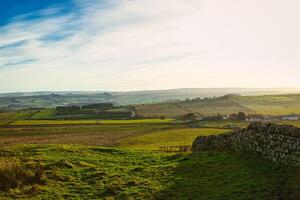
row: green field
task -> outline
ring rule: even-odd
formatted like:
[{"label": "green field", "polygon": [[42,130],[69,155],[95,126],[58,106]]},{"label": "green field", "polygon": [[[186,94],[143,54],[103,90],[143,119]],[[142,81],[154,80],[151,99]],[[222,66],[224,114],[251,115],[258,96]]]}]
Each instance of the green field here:
[{"label": "green field", "polygon": [[28,199],[123,199],[201,199],[205,200],[234,199],[262,199],[288,199],[292,197],[297,200],[300,196],[299,172],[293,168],[278,166],[269,162],[261,161],[251,158],[221,153],[175,154],[160,153],[151,151],[125,150],[126,149],[65,145],[24,145],[2,148],[0,154],[2,158],[11,159],[20,159],[27,163],[43,165],[45,170],[41,175],[40,184],[28,185],[6,191],[0,191],[0,197],[4,199],[15,199],[19,198]]},{"label": "green field", "polygon": [[28,119],[37,113],[37,111],[35,110],[22,110],[18,111],[12,111],[0,112],[0,125],[5,125],[10,123],[16,120],[19,120]]},{"label": "green field", "polygon": [[116,102],[119,105],[131,105],[155,103],[178,100],[183,100],[187,98],[191,99],[209,97],[218,97],[229,94],[240,94],[244,96],[254,95],[258,96],[259,95],[278,94],[277,97],[281,94],[300,92],[298,90],[276,90],[237,88],[186,88],[182,89],[159,90],[145,91],[117,92],[69,92],[33,92],[0,94],[0,108],[8,108],[21,109],[31,107],[38,107],[53,108],[57,106],[68,105],[74,105],[96,103]]},{"label": "green field", "polygon": [[137,135],[132,137],[127,138],[119,143],[121,146],[133,149],[146,150],[159,150],[160,147],[167,146],[172,146],[191,145],[194,140],[197,136],[204,135],[202,136],[218,134],[225,132],[229,130],[221,129],[198,128],[192,129],[183,128],[181,129],[167,130],[163,131],[159,131],[141,135]]},{"label": "green field", "polygon": [[53,118],[56,112],[55,109],[47,108],[49,109],[44,109],[40,110],[30,117],[30,119],[49,119]]},{"label": "green field", "polygon": [[131,119],[131,112],[128,106],[118,107],[110,108],[106,110],[100,109],[72,109],[67,109],[63,111],[59,111],[55,108],[34,108],[30,109],[12,110],[0,110],[0,125],[9,124],[17,120],[79,120],[102,120],[111,119],[115,120],[126,119]]},{"label": "green field", "polygon": [[167,103],[160,103],[150,104],[136,105],[135,107],[138,115],[151,117],[153,116],[160,117],[158,116],[174,117],[186,114],[191,112],[204,115],[215,115],[219,114],[226,115],[233,113],[239,112],[243,112],[247,114],[256,113],[266,115],[285,115],[293,113],[300,113],[300,94],[291,94],[289,95],[279,95],[257,96],[229,96],[212,99],[202,100],[193,100],[177,102]]},{"label": "green field", "polygon": [[185,101],[173,103],[169,103],[137,105],[135,106],[138,115],[143,116],[153,116],[160,117],[158,116],[174,117],[186,114],[191,112],[209,116],[212,115],[217,115],[218,113],[223,114],[230,114],[236,112],[255,113],[251,110],[246,107],[242,106],[238,103],[229,99],[222,99],[216,98],[218,99],[207,100],[203,100]]},{"label": "green field", "polygon": [[[275,95],[253,96],[245,96],[229,95],[222,97],[207,99],[196,99],[172,102],[165,102],[146,104],[138,104],[132,105],[136,111],[137,117],[156,118],[164,117],[169,118],[175,118],[191,112],[208,116],[220,114],[227,115],[232,113],[243,112],[247,114],[258,113],[256,114],[271,115],[285,115],[293,113],[300,114],[300,94],[288,94],[286,95]],[[88,109],[76,111],[75,113],[70,113],[60,114],[53,108],[49,108],[32,110],[12,111],[8,111],[8,114],[4,114],[7,112],[0,112],[0,124],[8,123],[11,121],[25,119],[33,119],[31,120],[40,119],[46,120],[53,119],[76,119],[80,120],[83,119],[89,120],[114,119],[129,119],[131,116],[130,111],[128,106],[123,106],[103,111],[91,110]]]},{"label": "green field", "polygon": [[[249,123],[245,121],[200,121],[194,124],[196,128],[192,128],[187,124],[170,118],[160,119],[111,120],[91,119],[65,120],[54,119],[56,109],[40,109],[36,110],[0,111],[0,199],[121,199],[159,199],[163,200],[184,199],[210,200],[253,199],[269,200],[278,199],[300,199],[300,168],[279,165],[244,155],[216,152],[204,152],[198,153],[173,151],[168,153],[161,151],[161,147],[180,146],[184,145],[190,146],[196,137],[202,135],[214,135],[223,133],[234,127],[246,127]],[[254,112],[231,99],[211,99],[207,101],[186,101],[173,103],[141,105],[146,115],[159,117],[163,114],[165,117],[182,114],[186,112],[204,112],[212,114],[221,110],[225,112],[238,111],[243,108],[246,113]],[[288,123],[300,127],[300,121],[276,121],[283,124]],[[109,111],[117,113],[125,111],[123,107]],[[137,106],[137,114],[141,114],[140,110]],[[243,102],[250,107],[250,102]]]},{"label": "green field", "polygon": [[287,95],[279,95],[257,96],[243,96],[232,99],[241,105],[246,107],[258,113],[266,115],[281,115],[295,113],[300,113],[300,95],[298,94],[291,94]]},{"label": "green field", "polygon": [[157,119],[142,119],[138,120],[17,120],[9,124],[12,125],[52,125],[77,124],[135,124],[154,123],[169,123],[175,121],[172,119],[163,119],[165,120]]}]

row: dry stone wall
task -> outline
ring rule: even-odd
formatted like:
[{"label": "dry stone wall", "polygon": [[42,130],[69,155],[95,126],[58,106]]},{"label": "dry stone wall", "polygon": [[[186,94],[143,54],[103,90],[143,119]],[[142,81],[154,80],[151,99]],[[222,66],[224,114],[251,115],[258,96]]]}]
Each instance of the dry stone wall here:
[{"label": "dry stone wall", "polygon": [[251,124],[245,129],[236,130],[234,131],[219,135],[205,136],[201,136],[197,137],[193,143],[192,147],[193,151],[226,151],[245,152],[256,155],[262,158],[285,164],[300,165],[300,129],[290,125],[278,125],[270,123],[266,124],[264,123],[256,122]]}]

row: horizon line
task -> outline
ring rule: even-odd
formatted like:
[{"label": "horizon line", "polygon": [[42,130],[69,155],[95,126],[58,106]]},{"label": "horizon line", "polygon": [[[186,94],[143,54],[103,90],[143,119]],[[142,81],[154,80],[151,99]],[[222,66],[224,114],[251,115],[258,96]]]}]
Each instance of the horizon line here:
[{"label": "horizon line", "polygon": [[300,87],[286,87],[282,86],[284,87],[192,87],[174,88],[170,88],[154,89],[134,90],[44,90],[24,91],[20,91],[4,92],[0,92],[0,94],[4,94],[23,93],[30,93],[49,92],[85,92],[96,93],[115,92],[113,93],[122,92],[135,92],[160,91],[175,90],[194,89],[248,89],[267,90],[273,90],[277,89],[281,91],[282,90],[299,90],[300,92]]}]

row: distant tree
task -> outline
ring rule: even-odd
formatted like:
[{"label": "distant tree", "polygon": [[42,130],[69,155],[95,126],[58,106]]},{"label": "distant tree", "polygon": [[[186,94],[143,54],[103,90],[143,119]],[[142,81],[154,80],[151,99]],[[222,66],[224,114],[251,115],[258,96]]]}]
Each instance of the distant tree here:
[{"label": "distant tree", "polygon": [[94,104],[83,105],[82,108],[83,109],[100,109],[105,110],[112,109],[114,107],[112,103],[96,103]]},{"label": "distant tree", "polygon": [[261,120],[265,117],[263,115],[259,114],[248,114],[246,118],[249,120],[254,120],[252,119],[257,120]]},{"label": "distant tree", "polygon": [[246,114],[243,112],[239,112],[237,115],[237,119],[241,121],[247,120],[246,119]]},{"label": "distant tree", "polygon": [[237,120],[242,121],[246,120],[246,114],[244,112],[241,112],[237,113],[233,113],[229,115],[229,119],[232,120]]},{"label": "distant tree", "polygon": [[197,116],[193,113],[188,113],[183,115],[182,115],[180,119],[183,121],[188,122],[193,122],[197,120]]},{"label": "distant tree", "polygon": [[165,118],[165,116],[161,115],[160,118],[162,120],[166,119]]},{"label": "distant tree", "polygon": [[231,113],[229,116],[229,120],[237,120],[237,114],[235,113]]},{"label": "distant tree", "polygon": [[207,116],[203,117],[203,120],[211,121],[209,120],[214,121],[223,120],[223,114],[222,116],[219,112],[217,115]]}]

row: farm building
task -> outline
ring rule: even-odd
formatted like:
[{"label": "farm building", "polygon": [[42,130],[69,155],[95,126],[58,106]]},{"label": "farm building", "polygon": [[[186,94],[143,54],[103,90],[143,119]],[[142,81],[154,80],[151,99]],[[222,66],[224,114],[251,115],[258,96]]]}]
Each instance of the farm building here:
[{"label": "farm building", "polygon": [[293,115],[285,115],[287,116],[282,116],[281,119],[284,120],[292,121],[299,120],[299,116]]}]

